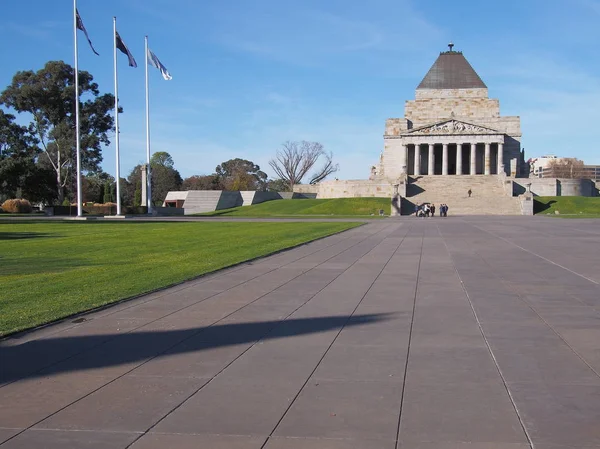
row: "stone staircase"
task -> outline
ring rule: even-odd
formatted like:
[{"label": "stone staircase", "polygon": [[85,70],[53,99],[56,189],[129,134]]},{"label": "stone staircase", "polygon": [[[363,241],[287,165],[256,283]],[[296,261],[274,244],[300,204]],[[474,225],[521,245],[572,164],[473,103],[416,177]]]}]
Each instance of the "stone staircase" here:
[{"label": "stone staircase", "polygon": [[[427,176],[409,177],[409,183],[407,187],[407,195],[402,204],[402,215],[414,213],[414,204],[433,203],[436,207],[436,215],[438,215],[439,205],[443,203],[447,204],[449,208],[448,215],[521,215],[521,208],[519,198],[507,196],[497,176],[471,175],[452,176]],[[472,195],[469,199],[468,189],[472,189]]]}]

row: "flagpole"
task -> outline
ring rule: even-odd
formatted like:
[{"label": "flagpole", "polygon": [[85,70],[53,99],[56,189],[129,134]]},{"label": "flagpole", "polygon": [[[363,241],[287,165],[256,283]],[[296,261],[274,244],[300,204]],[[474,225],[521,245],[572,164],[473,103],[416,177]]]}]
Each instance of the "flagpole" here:
[{"label": "flagpole", "polygon": [[121,207],[120,184],[120,157],[119,134],[119,119],[118,80],[117,57],[117,46],[116,35],[117,31],[116,26],[116,17],[113,17],[113,22],[114,64],[115,99],[115,126],[116,134],[115,138],[116,154],[116,185],[117,207],[117,215],[121,215]]},{"label": "flagpole", "polygon": [[77,0],[73,0],[74,33],[74,64],[75,104],[76,126],[76,171],[77,193],[77,216],[81,218],[83,214],[82,207],[82,194],[81,171],[80,142],[79,104],[79,87],[78,64],[78,50],[77,27]]},{"label": "flagpole", "polygon": [[148,214],[152,214],[152,205],[151,182],[150,152],[150,132],[149,109],[149,87],[148,64],[148,36],[145,36],[145,82],[146,104],[146,140],[147,162],[146,180],[147,184],[147,202]]}]

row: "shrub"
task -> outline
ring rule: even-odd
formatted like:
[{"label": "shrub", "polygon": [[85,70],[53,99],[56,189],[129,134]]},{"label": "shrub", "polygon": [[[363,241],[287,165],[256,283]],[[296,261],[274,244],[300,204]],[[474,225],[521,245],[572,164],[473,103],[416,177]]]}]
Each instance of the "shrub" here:
[{"label": "shrub", "polygon": [[24,199],[9,199],[4,202],[1,207],[5,212],[10,213],[32,213],[32,207],[29,201]]}]

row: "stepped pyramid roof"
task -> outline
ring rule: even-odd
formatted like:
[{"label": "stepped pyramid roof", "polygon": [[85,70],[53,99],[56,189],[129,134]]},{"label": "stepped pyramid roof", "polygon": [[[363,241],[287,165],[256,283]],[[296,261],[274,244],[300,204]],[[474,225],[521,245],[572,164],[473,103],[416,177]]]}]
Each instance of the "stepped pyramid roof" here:
[{"label": "stepped pyramid roof", "polygon": [[450,51],[445,52],[441,52],[439,56],[419,85],[416,89],[457,89],[488,88],[463,55],[462,52],[452,50],[453,44],[449,44]]}]

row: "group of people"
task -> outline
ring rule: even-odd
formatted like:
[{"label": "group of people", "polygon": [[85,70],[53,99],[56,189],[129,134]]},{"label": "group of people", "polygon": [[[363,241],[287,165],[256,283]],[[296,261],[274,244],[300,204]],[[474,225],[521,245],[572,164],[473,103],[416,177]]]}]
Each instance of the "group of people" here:
[{"label": "group of people", "polygon": [[[437,207],[433,204],[426,203],[420,206],[415,204],[415,217],[431,217],[435,216],[436,208]],[[439,217],[447,217],[448,207],[446,204],[441,204],[439,207]]]}]

